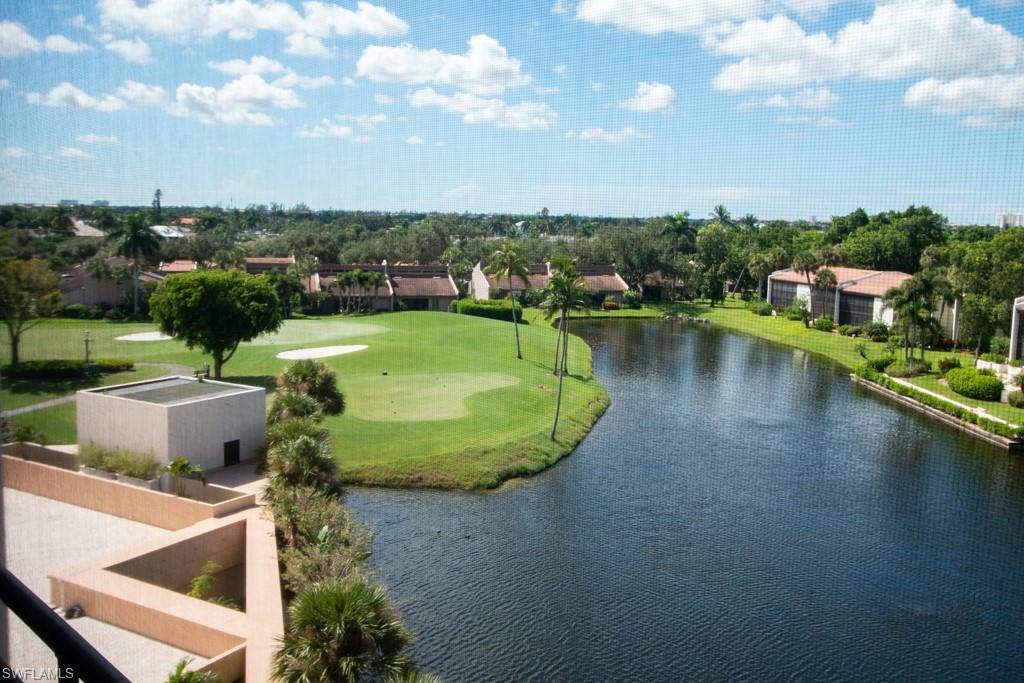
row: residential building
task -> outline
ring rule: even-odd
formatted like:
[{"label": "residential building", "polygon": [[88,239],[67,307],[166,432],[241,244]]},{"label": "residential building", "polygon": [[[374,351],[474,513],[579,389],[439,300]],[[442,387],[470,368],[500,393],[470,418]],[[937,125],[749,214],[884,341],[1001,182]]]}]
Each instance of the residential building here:
[{"label": "residential building", "polygon": [[[529,264],[527,282],[523,282],[520,278],[498,279],[485,273],[480,262],[474,268],[470,283],[470,293],[473,298],[482,300],[507,297],[510,292],[519,294],[529,289],[543,289],[547,284],[552,274],[551,263]],[[622,296],[629,288],[617,271],[614,265],[594,265],[576,267],[586,286],[594,292],[595,302],[611,299],[621,302]]]},{"label": "residential building", "polygon": [[92,226],[77,218],[72,218],[74,236],[82,238],[103,238],[107,235],[102,231]]},{"label": "residential building", "polygon": [[995,223],[998,228],[1003,229],[1009,227],[1019,227],[1024,226],[1024,213],[1005,213],[1000,213],[995,216]]},{"label": "residential building", "polygon": [[[100,305],[115,306],[126,296],[131,296],[132,284],[130,272],[132,261],[121,257],[112,257],[105,260],[105,270],[110,277],[88,272],[84,262],[61,274],[58,289],[63,304],[81,304],[87,306],[95,306]],[[158,283],[163,280],[163,275],[149,271],[140,271],[139,276],[140,283]]]},{"label": "residential building", "polygon": [[772,273],[768,279],[767,301],[776,309],[792,305],[797,298],[813,304],[812,308],[815,314],[831,316],[838,324],[860,325],[878,321],[891,325],[894,321],[893,310],[884,304],[883,296],[890,289],[899,286],[912,275],[896,271],[879,271],[840,267],[830,267],[838,283],[835,289],[827,291],[807,284],[806,276],[789,268]]},{"label": "residential building", "polygon": [[183,230],[173,226],[161,225],[150,225],[150,229],[162,238],[171,239],[180,239],[186,237],[186,234]]},{"label": "residential building", "polygon": [[[319,281],[323,290],[339,298],[339,305],[353,297],[361,299],[364,307],[376,311],[390,311],[402,308],[413,310],[448,311],[450,306],[458,297],[458,290],[446,267],[389,264],[385,261],[380,264],[318,264]],[[343,273],[356,271],[381,273],[382,284],[376,289],[337,284]]]},{"label": "residential building", "polygon": [[1015,299],[1011,325],[1011,347],[1009,356],[1010,360],[1020,360],[1024,359],[1024,297]]}]

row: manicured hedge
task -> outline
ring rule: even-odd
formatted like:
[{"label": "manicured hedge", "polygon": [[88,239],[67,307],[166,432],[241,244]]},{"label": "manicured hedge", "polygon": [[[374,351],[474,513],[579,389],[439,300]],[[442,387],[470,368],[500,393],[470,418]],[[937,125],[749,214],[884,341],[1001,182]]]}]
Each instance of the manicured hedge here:
[{"label": "manicured hedge", "polygon": [[940,375],[944,377],[950,370],[962,367],[960,360],[955,357],[942,357],[939,361],[938,367]]},{"label": "manicured hedge", "polygon": [[[53,360],[22,361],[17,366],[7,365],[2,368],[3,376],[14,379],[75,379],[87,376],[89,368],[84,360],[72,360],[58,359]],[[109,373],[133,370],[135,365],[131,360],[117,359],[96,359],[89,363],[95,365],[99,373]]]},{"label": "manicured hedge", "polygon": [[[487,300],[464,299],[457,301],[457,313],[511,322],[513,321],[511,304],[507,299]],[[522,319],[522,307],[516,304],[516,320],[521,324],[528,324],[528,322]]]},{"label": "manicured hedge", "polygon": [[945,378],[950,388],[957,393],[972,399],[990,401],[1000,401],[1003,387],[1003,382],[993,375],[980,372],[974,368],[954,368],[946,373]]},{"label": "manicured hedge", "polygon": [[941,411],[968,423],[974,424],[991,433],[1012,440],[1024,440],[1024,427],[1015,428],[1005,423],[996,421],[983,417],[944,400],[897,382],[886,376],[873,370],[865,365],[856,367],[857,376],[873,382],[898,394],[915,400],[924,405]]}]

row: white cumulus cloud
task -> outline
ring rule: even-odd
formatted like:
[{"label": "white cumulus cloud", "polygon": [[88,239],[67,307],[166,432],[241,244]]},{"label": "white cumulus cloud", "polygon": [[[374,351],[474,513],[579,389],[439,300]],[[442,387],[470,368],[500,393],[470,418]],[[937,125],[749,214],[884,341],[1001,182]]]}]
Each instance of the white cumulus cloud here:
[{"label": "white cumulus cloud", "polygon": [[870,19],[851,21],[833,37],[823,32],[809,34],[791,18],[779,14],[768,20],[753,19],[721,35],[708,37],[705,44],[717,54],[739,58],[738,62],[725,66],[713,80],[715,89],[731,91],[759,90],[849,79],[872,80],[892,80],[917,76],[944,78],[987,75],[1018,70],[1024,65],[1024,40],[1001,26],[972,15],[971,9],[959,6],[952,0],[898,0],[876,7]]},{"label": "white cumulus cloud", "polygon": [[59,156],[67,158],[71,158],[90,159],[94,157],[80,148],[72,147],[61,147],[58,153]]},{"label": "white cumulus cloud", "polygon": [[27,102],[52,107],[66,107],[98,110],[96,111],[111,112],[120,110],[125,107],[125,101],[113,95],[92,96],[68,82],[64,81],[45,94],[31,92],[26,94]]},{"label": "white cumulus cloud", "polygon": [[506,88],[530,84],[530,76],[522,73],[520,61],[509,56],[506,49],[495,39],[483,33],[469,38],[467,52],[463,54],[446,53],[436,49],[421,50],[410,44],[395,46],[367,46],[357,62],[357,75],[378,82],[400,83],[409,85],[424,84],[448,85],[478,95],[500,95]]},{"label": "white cumulus cloud", "polygon": [[674,105],[676,98],[676,94],[672,87],[666,84],[654,82],[646,82],[640,81],[634,97],[619,102],[620,107],[640,112],[655,112],[671,110]]},{"label": "white cumulus cloud", "polygon": [[274,119],[264,110],[273,109],[291,109],[305,106],[293,91],[267,83],[260,75],[248,74],[231,81],[219,89],[209,86],[187,83],[179,84],[173,101],[168,108],[170,114],[177,116],[194,118],[205,124],[222,123],[228,124],[268,126],[274,124]]},{"label": "white cumulus cloud", "polygon": [[143,39],[137,38],[125,39],[111,40],[104,43],[104,48],[120,56],[128,62],[139,64],[148,64],[153,61],[150,47]]},{"label": "white cumulus cloud", "polygon": [[489,123],[501,128],[524,130],[547,130],[557,118],[558,114],[546,104],[535,102],[521,102],[515,105],[510,105],[499,99],[485,99],[469,93],[457,93],[452,96],[443,95],[428,87],[414,92],[407,96],[410,105],[417,108],[434,107],[453,113],[461,114],[464,122],[472,124]]},{"label": "white cumulus cloud", "polygon": [[414,135],[406,138],[406,143],[412,145],[423,145],[426,141],[421,137]]},{"label": "white cumulus cloud", "polygon": [[325,118],[317,125],[298,130],[297,135],[304,138],[333,138],[342,139],[357,143],[366,143],[371,141],[370,137],[363,134],[357,134],[352,126],[340,123]]},{"label": "white cumulus cloud", "polygon": [[6,158],[18,158],[27,156],[28,152],[24,148],[13,146],[4,148],[2,152],[2,156]]},{"label": "white cumulus cloud", "polygon": [[145,84],[130,80],[125,80],[115,91],[115,95],[127,103],[142,107],[163,105],[167,99],[167,94],[163,87]]},{"label": "white cumulus cloud", "polygon": [[589,23],[614,25],[620,29],[652,35],[668,32],[685,33],[695,33],[707,26],[720,22],[750,19],[761,15],[765,8],[763,0],[584,0],[577,6],[576,17]]},{"label": "white cumulus cloud", "polygon": [[76,54],[91,49],[88,45],[74,41],[62,35],[49,35],[44,42],[44,46],[47,51],[68,54]]},{"label": "white cumulus cloud", "polygon": [[22,23],[10,21],[0,21],[0,56],[15,56],[26,53],[39,52],[42,48],[40,41],[30,34]]},{"label": "white cumulus cloud", "polygon": [[607,131],[599,127],[583,129],[579,134],[579,139],[589,141],[597,141],[612,144],[617,144],[628,140],[645,139],[649,136],[631,127],[627,126],[618,131]]},{"label": "white cumulus cloud", "polygon": [[912,108],[924,108],[936,113],[963,117],[964,124],[976,128],[1024,121],[1024,73],[1012,75],[995,75],[984,77],[968,77],[945,81],[933,78],[926,79],[915,84],[906,91],[903,101],[905,106]]},{"label": "white cumulus cloud", "polygon": [[104,136],[93,133],[86,134],[77,136],[76,141],[89,144],[117,144],[120,140],[115,136]]},{"label": "white cumulus cloud", "polygon": [[262,30],[288,35],[286,51],[291,54],[322,55],[329,52],[320,39],[336,36],[363,35],[385,37],[402,35],[408,31],[408,23],[385,8],[360,0],[353,11],[339,4],[314,1],[303,1],[301,12],[290,3],[279,0],[155,0],[142,5],[136,0],[97,0],[101,23],[107,27],[144,32],[180,40],[193,36],[210,37],[226,34],[233,40],[249,40]]},{"label": "white cumulus cloud", "polygon": [[383,94],[379,93],[374,96],[374,100],[377,104],[382,105],[391,105],[395,103],[395,99],[393,97]]},{"label": "white cumulus cloud", "polygon": [[223,73],[234,76],[241,76],[249,74],[260,75],[268,75],[281,74],[270,83],[275,86],[285,88],[297,87],[308,90],[331,86],[336,84],[335,78],[329,76],[309,77],[300,75],[277,61],[257,54],[249,60],[235,59],[222,62],[209,62],[208,66]]}]

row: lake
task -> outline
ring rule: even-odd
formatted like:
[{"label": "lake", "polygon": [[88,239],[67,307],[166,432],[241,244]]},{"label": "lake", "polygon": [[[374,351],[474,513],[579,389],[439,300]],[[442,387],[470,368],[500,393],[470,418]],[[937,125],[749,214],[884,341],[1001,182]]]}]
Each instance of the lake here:
[{"label": "lake", "polygon": [[1024,461],[852,386],[844,368],[819,357],[700,324],[618,320],[573,323],[573,330],[593,346],[595,372],[608,391],[612,405],[574,454],[544,473],[489,493],[351,489],[346,502],[375,529],[374,560],[418,640],[411,652],[421,665],[451,681],[880,680],[1024,680]]}]

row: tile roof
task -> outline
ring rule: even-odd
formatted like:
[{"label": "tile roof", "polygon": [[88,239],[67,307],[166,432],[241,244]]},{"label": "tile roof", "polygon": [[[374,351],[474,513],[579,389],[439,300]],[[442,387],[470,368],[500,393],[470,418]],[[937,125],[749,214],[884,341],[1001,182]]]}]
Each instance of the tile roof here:
[{"label": "tile roof", "polygon": [[391,281],[395,297],[458,297],[458,291],[448,274],[445,268],[442,273],[433,274],[429,272],[411,272],[391,276]]},{"label": "tile roof", "polygon": [[[845,293],[877,297],[883,296],[889,289],[900,286],[902,282],[913,277],[906,273],[895,271],[881,271],[841,267],[828,267],[835,274],[839,289]],[[791,269],[787,269],[772,274],[769,278],[775,281],[807,284],[806,276]],[[811,275],[811,281],[814,282],[814,275]]]},{"label": "tile roof", "polygon": [[194,271],[197,270],[197,265],[194,261],[183,259],[179,259],[168,262],[162,262],[159,266],[159,272],[166,274],[175,274]]}]

